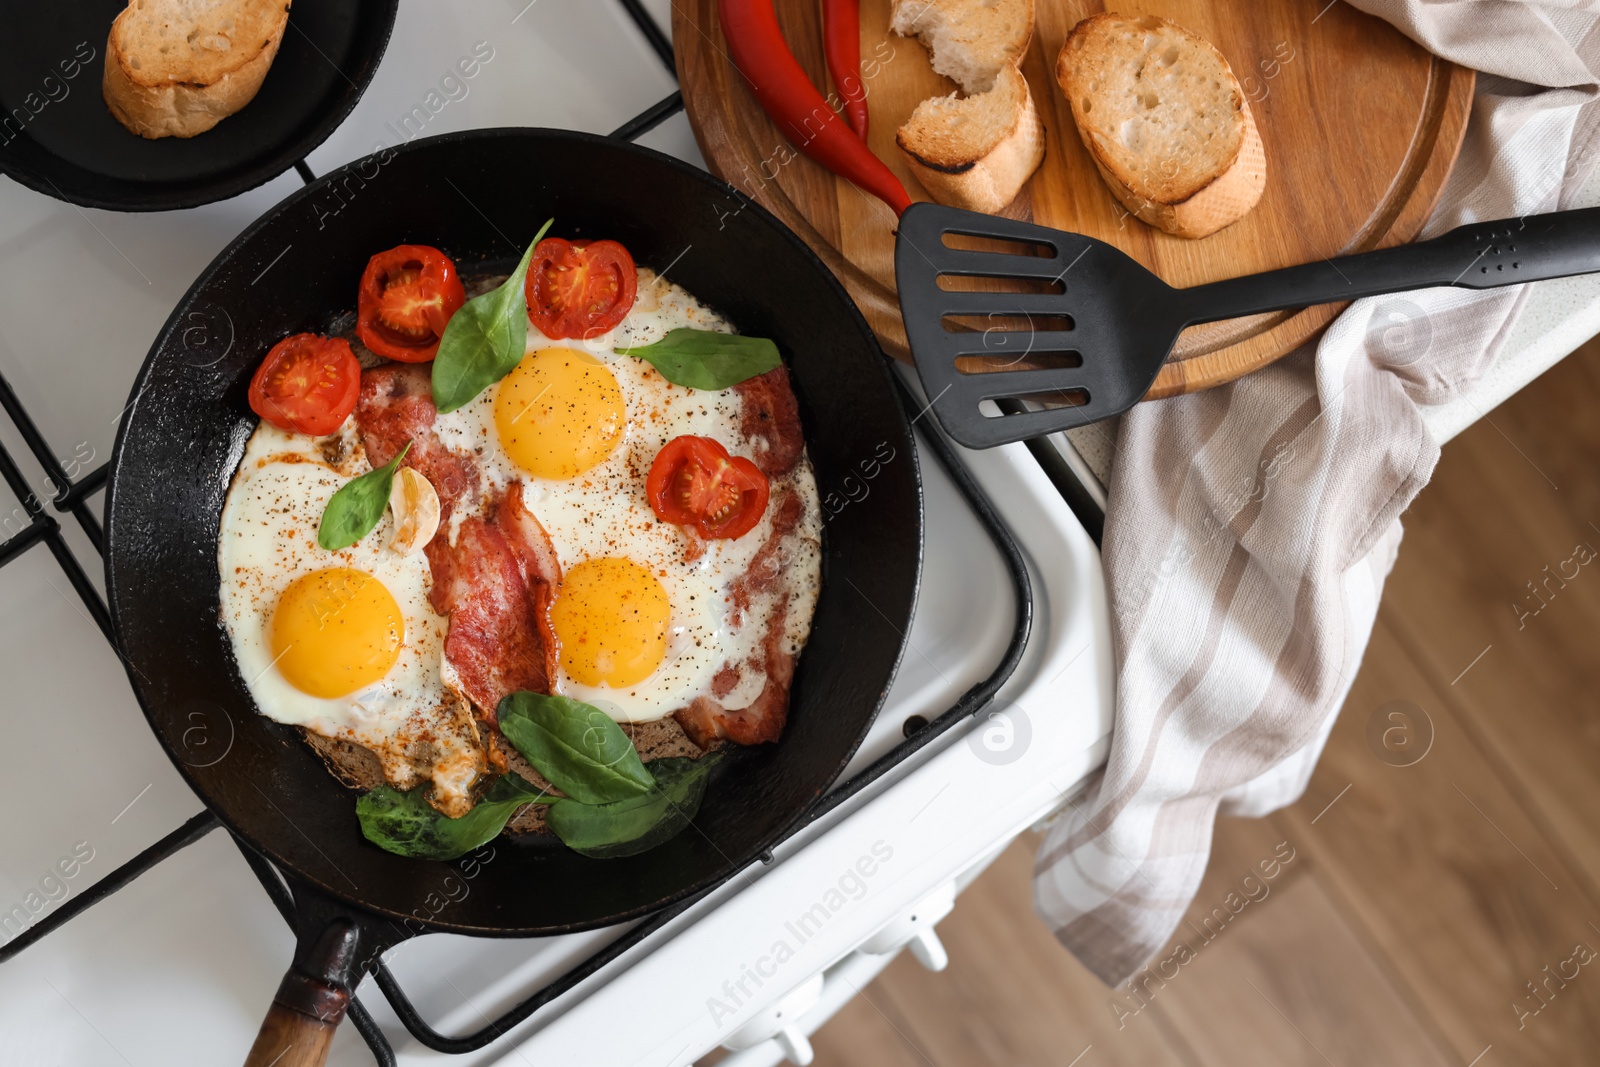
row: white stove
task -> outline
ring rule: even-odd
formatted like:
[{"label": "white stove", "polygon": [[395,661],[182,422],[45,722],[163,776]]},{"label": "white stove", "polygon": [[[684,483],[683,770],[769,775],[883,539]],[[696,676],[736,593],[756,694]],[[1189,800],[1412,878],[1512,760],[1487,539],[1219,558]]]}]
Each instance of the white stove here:
[{"label": "white stove", "polygon": [[[374,1050],[351,1019],[338,1032],[330,1063],[370,1065],[388,1043],[397,1063],[686,1064],[720,1045],[742,1049],[724,1064],[803,1062],[807,1035],[905,947],[933,967],[944,963],[934,928],[964,885],[1021,830],[1060,807],[1103,761],[1112,718],[1111,646],[1097,549],[1046,472],[1024,446],[954,454],[1015,538],[995,534],[920,436],[927,525],[923,586],[902,664],[882,714],[836,789],[849,795],[759,863],[670,919],[544,940],[494,940],[432,934],[396,946],[385,958],[394,982],[432,1031],[482,1046],[450,1056],[417,1039],[372,978],[356,994],[383,1039]],[[47,504],[53,490],[26,437],[28,419],[69,478],[90,486],[107,457],[131,381],[154,335],[194,277],[235,234],[302,183],[293,171],[237,199],[189,211],[139,216],[80,210],[0,179],[0,369],[18,401],[0,431],[23,491],[0,490],[1,535],[0,654],[8,760],[0,800],[10,813],[0,845],[0,951],[84,899],[91,886],[203,812],[151,735],[92,610],[72,587],[71,560],[101,589],[101,563],[90,530]],[[291,933],[238,848],[218,829],[183,847],[0,964],[0,1065],[242,1062],[294,946]],[[621,0],[520,0],[482,5],[404,5],[378,76],[348,121],[305,161],[318,174],[406,136],[400,123],[463,55],[482,59],[479,75],[429,115],[422,134],[499,125],[545,125],[609,133],[654,108],[671,116],[637,140],[700,164],[668,67]],[[996,675],[1026,615],[1032,624],[1015,666],[988,710],[940,730],[965,693]],[[67,558],[57,559],[22,498],[32,490],[60,524]],[[561,991],[500,1034],[493,1023],[550,987]],[[1031,595],[1019,606],[1008,546],[1025,564]],[[664,27],[670,0],[644,4]]]}]

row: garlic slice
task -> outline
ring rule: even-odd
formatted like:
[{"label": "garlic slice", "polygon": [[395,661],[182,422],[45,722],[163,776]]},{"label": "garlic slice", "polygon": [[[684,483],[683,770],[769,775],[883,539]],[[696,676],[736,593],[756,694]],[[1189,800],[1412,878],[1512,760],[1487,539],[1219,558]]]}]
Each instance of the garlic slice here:
[{"label": "garlic slice", "polygon": [[392,484],[389,503],[394,518],[395,530],[389,547],[402,555],[407,555],[422,547],[433,538],[440,522],[441,508],[437,493],[427,478],[414,468],[401,466],[398,470]]}]

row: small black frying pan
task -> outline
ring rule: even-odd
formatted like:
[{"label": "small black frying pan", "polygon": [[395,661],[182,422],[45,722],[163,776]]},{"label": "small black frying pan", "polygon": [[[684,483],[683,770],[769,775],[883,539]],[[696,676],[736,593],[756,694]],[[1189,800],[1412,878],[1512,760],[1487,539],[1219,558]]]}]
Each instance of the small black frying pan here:
[{"label": "small black frying pan", "polygon": [[188,208],[235,196],[290,169],[343,123],[373,77],[388,44],[399,0],[305,0],[293,6],[277,55],[255,99],[208,131],[192,138],[145,139],[124,129],[109,112],[101,91],[109,28],[128,0],[59,0],[46,3],[11,2],[0,7],[0,171],[44,194],[85,206],[126,211],[149,211]]},{"label": "small black frying pan", "polygon": [[[913,609],[921,559],[921,494],[909,424],[876,341],[840,286],[807,247],[765,211],[698,169],[646,149],[581,133],[506,128],[443,136],[349,165],[288,198],[218,255],[175,310],[146,359],[116,445],[107,509],[107,586],[129,678],[157,736],[192,787],[238,838],[276,863],[294,888],[299,914],[297,955],[248,1062],[320,1063],[351,991],[379,953],[411,932],[444,931],[492,936],[550,935],[615,924],[680,901],[730,877],[779,841],[846,766],[889,689]],[[775,338],[791,371],[820,488],[827,492],[887,441],[902,459],[884,466],[870,494],[827,520],[823,542],[823,585],[810,641],[798,662],[787,729],[778,744],[736,751],[717,768],[694,826],[655,851],[619,860],[586,860],[550,839],[500,839],[491,861],[476,864],[470,895],[448,902],[440,890],[459,865],[400,858],[365,842],[357,824],[353,793],[337,783],[293,729],[256,714],[219,622],[217,528],[226,490],[256,420],[246,405],[247,380],[270,344],[295,331],[333,329],[354,304],[357,281],[370,254],[403,242],[437,244],[467,270],[508,269],[543,219],[553,215],[559,236],[620,239],[640,263],[662,271],[750,334]]]}]

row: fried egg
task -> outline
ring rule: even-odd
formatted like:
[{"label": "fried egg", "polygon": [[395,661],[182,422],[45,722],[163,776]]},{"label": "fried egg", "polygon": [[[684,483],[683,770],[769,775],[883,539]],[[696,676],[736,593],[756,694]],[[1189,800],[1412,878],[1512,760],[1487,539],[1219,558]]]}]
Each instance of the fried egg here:
[{"label": "fried egg", "polygon": [[387,548],[394,520],[387,515],[376,530],[349,548],[332,553],[317,544],[317,529],[328,500],[349,479],[369,469],[349,421],[336,436],[318,439],[287,433],[264,423],[251,436],[228,495],[218,535],[222,621],[229,634],[239,670],[259,710],[278,721],[303,726],[315,733],[360,744],[379,756],[388,779],[403,788],[416,782],[419,770],[433,779],[440,800],[465,793],[482,769],[482,758],[469,708],[440,681],[446,619],[434,613],[427,597],[431,577],[423,554],[400,555]]}]

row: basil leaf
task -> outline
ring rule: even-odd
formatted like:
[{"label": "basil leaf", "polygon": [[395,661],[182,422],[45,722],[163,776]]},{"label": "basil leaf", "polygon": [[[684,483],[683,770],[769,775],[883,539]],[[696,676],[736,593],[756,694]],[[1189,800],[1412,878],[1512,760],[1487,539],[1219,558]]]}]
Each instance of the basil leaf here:
[{"label": "basil leaf", "polygon": [[388,464],[357,477],[340,488],[328,502],[319,525],[318,544],[326,550],[339,550],[353,545],[376,527],[387,507],[394,476],[411,445],[410,440]]},{"label": "basil leaf", "polygon": [[616,349],[618,353],[649,361],[669,382],[698,390],[719,391],[781,366],[781,358],[774,342],[768,339],[684,327],[671,330],[663,339],[651,345]]},{"label": "basil leaf", "polygon": [[654,777],[657,785],[646,795],[595,806],[558,799],[547,811],[547,826],[569,847],[587,857],[603,859],[631,856],[659,846],[682,831],[696,815],[704,794],[708,772],[721,754],[715,753],[696,759],[671,757],[654,760],[646,768]]},{"label": "basil leaf", "polygon": [[553,223],[551,218],[541,227],[509,278],[499,287],[470,300],[452,315],[442,336],[432,368],[432,395],[437,410],[443,414],[460,408],[516,367],[525,354],[528,320],[524,283],[533,251]]},{"label": "basil leaf", "polygon": [[555,799],[518,775],[506,774],[496,780],[468,813],[452,820],[428,804],[425,786],[402,792],[386,784],[358,798],[356,809],[364,836],[376,845],[401,856],[438,860],[454,859],[486,843],[500,833],[508,819],[522,805],[532,802],[552,803]]},{"label": "basil leaf", "polygon": [[590,705],[568,698],[523,691],[507,695],[496,709],[501,733],[554,786],[581,804],[603,804],[647,795],[655,783],[627,735],[611,717]]}]

